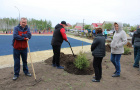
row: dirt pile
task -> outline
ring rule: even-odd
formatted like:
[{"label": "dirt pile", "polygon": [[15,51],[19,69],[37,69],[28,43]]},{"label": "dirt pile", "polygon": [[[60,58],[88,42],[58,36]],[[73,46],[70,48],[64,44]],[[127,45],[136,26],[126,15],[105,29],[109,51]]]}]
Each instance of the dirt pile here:
[{"label": "dirt pile", "polygon": [[[72,54],[68,54],[60,53],[60,65],[64,66],[64,70],[68,72],[69,73],[79,75],[90,75],[94,73],[93,66],[92,65],[92,61],[90,64],[89,68],[83,70],[79,70],[79,69],[75,67],[74,63],[76,55],[75,58]],[[50,65],[52,65],[52,63],[53,57],[51,57],[47,59],[46,58],[45,63],[46,63]]]},{"label": "dirt pile", "polygon": [[129,42],[127,42],[126,46],[128,47],[132,47],[132,44]]},{"label": "dirt pile", "polygon": [[106,43],[111,43],[111,40],[106,40]]}]

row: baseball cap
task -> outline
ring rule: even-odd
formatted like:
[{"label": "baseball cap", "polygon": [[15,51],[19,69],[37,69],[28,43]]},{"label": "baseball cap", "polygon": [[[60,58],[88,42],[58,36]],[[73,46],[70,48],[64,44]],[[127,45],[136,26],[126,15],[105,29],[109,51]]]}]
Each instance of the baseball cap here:
[{"label": "baseball cap", "polygon": [[61,21],[61,24],[66,24],[64,25],[68,26],[65,21]]}]

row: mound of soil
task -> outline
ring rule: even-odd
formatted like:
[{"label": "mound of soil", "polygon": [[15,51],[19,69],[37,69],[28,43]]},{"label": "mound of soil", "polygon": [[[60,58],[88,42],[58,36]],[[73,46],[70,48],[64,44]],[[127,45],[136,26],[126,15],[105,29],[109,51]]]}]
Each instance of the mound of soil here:
[{"label": "mound of soil", "polygon": [[106,40],[107,43],[111,43],[111,40]]},{"label": "mound of soil", "polygon": [[129,42],[127,42],[126,46],[127,44],[127,47],[132,47],[132,44]]},{"label": "mound of soil", "polygon": [[111,49],[110,44],[107,44],[106,46],[106,50],[107,52],[111,52]]},{"label": "mound of soil", "polygon": [[[60,65],[64,66],[64,70],[68,72],[69,73],[77,75],[91,75],[95,72],[94,71],[92,64],[92,61],[90,64],[89,68],[83,70],[79,70],[79,69],[75,67],[74,62],[76,56],[75,54],[75,58],[72,54],[68,54],[60,53]],[[50,65],[52,65],[52,63],[53,57],[51,57],[47,59],[46,58],[45,63],[46,63]]]}]

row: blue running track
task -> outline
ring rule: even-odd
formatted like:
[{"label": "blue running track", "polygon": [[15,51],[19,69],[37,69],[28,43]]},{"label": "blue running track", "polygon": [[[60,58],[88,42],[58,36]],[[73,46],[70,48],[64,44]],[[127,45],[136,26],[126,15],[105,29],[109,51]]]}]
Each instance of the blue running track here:
[{"label": "blue running track", "polygon": [[[51,42],[52,36],[31,36],[33,37],[29,40],[29,44],[31,52],[40,51],[46,50],[50,50],[52,49]],[[0,35],[0,56],[13,54],[13,50],[12,43],[13,36],[11,35]],[[69,42],[70,42],[72,47],[78,46],[82,46],[82,41],[76,39],[70,38],[68,37]],[[68,43],[64,41],[61,47],[61,48],[65,48],[70,46],[69,45]],[[90,43],[84,42],[83,41],[83,45],[90,45]]]}]

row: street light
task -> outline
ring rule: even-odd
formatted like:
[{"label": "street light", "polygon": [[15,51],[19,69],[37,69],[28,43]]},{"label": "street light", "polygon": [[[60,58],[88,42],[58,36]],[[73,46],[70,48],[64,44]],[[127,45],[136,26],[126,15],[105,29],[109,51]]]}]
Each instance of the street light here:
[{"label": "street light", "polygon": [[[84,18],[83,21],[83,31],[82,29],[83,32],[82,33],[84,33]],[[83,40],[82,42],[82,51],[83,49]],[[83,34],[83,35],[84,35],[85,34]]]},{"label": "street light", "polygon": [[20,20],[20,13],[19,9],[15,6],[15,9],[16,7],[19,13],[19,22]]},{"label": "street light", "polygon": [[83,20],[83,31],[84,29],[84,18]]}]

